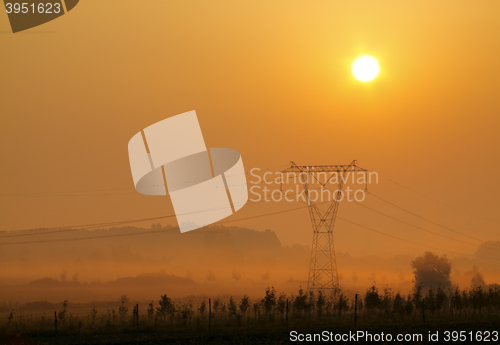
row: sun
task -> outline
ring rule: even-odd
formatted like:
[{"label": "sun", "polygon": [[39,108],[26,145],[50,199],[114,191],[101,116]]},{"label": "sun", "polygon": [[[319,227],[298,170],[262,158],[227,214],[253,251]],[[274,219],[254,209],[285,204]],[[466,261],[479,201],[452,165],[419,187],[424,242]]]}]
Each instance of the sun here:
[{"label": "sun", "polygon": [[375,79],[379,75],[380,71],[380,66],[376,58],[368,55],[362,55],[355,59],[352,64],[351,69],[353,75],[358,81],[363,82],[369,82]]}]

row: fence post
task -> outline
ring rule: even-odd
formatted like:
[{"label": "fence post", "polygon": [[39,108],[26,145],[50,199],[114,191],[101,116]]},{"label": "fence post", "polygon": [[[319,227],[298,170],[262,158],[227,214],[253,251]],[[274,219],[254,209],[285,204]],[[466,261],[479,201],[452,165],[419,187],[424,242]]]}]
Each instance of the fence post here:
[{"label": "fence post", "polygon": [[137,303],[136,305],[136,323],[138,329],[139,327],[139,307]]},{"label": "fence post", "polygon": [[55,332],[57,335],[57,313],[55,310],[54,314],[55,318]]},{"label": "fence post", "polygon": [[355,300],[354,317],[354,325],[356,328],[357,324],[357,306],[358,294],[355,294]]},{"label": "fence post", "polygon": [[288,301],[288,297],[286,300],[286,327],[288,331],[288,312],[289,308]]},{"label": "fence post", "polygon": [[423,322],[425,325],[425,297],[422,301],[422,312]]},{"label": "fence post", "polygon": [[209,332],[211,329],[211,300],[209,297],[209,322],[208,327],[209,325]]}]

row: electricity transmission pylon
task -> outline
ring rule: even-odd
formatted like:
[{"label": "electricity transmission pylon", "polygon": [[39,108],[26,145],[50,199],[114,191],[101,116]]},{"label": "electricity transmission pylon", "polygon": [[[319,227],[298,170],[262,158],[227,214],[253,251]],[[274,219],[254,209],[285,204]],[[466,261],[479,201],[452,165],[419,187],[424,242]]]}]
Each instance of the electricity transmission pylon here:
[{"label": "electricity transmission pylon", "polygon": [[[299,166],[292,162],[290,167],[282,172],[285,173],[299,173],[299,180],[303,185],[313,230],[313,236],[311,256],[308,280],[308,291],[317,290],[329,290],[336,291],[339,287],[336,259],[334,247],[333,230],[339,206],[339,202],[342,198],[343,188],[349,173],[363,172],[366,174],[367,170],[356,166],[356,160],[348,165],[301,166]],[[338,188],[326,211],[319,209],[317,201],[311,198],[310,177],[316,180],[321,187],[321,191],[316,191],[320,194],[324,187],[337,173]],[[331,173],[330,177],[322,184],[315,176],[316,173]]]}]

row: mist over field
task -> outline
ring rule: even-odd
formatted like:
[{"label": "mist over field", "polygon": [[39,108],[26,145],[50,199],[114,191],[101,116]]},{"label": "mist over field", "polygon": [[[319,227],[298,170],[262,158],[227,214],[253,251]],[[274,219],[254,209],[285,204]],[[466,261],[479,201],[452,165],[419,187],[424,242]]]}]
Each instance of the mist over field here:
[{"label": "mist over field", "polygon": [[[162,293],[177,298],[193,295],[261,295],[267,286],[274,286],[278,292],[296,293],[301,286],[306,289],[311,247],[297,244],[289,246],[283,245],[273,230],[259,231],[241,227],[212,226],[180,235],[177,228],[153,224],[151,228],[126,227],[94,230],[68,230],[65,235],[70,238],[95,238],[81,241],[39,243],[3,246],[0,252],[0,302],[25,302],[42,301],[59,302],[68,298],[71,302],[114,301],[122,294],[134,300],[146,300],[157,299]],[[410,265],[414,257],[407,255],[387,256],[352,256],[347,252],[338,251],[337,257],[340,285],[348,295],[363,293],[374,283],[380,288],[389,287],[393,290],[406,294],[412,289],[414,276]],[[473,275],[480,271],[488,285],[499,281],[500,271],[492,260],[454,258],[449,256],[452,265],[451,282],[467,288]],[[57,239],[57,233],[43,234],[43,240]],[[491,256],[491,249],[479,248],[478,253]],[[37,241],[41,235],[28,236],[30,241]],[[4,240],[14,242],[19,238],[13,237]]]}]

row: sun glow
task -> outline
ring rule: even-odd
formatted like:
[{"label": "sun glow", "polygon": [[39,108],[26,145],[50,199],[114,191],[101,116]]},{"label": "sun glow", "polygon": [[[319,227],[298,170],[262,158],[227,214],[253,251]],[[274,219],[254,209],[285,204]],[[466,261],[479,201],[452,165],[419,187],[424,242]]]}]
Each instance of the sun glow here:
[{"label": "sun glow", "polygon": [[380,71],[380,66],[376,58],[368,55],[362,55],[354,60],[351,67],[352,73],[357,80],[361,82],[369,82],[375,79],[379,75]]}]

